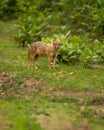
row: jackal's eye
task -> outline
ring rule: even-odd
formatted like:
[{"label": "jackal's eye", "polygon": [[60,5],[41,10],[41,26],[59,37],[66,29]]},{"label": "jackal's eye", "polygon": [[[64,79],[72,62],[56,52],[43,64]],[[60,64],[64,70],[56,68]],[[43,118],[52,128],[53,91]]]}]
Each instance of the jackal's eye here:
[{"label": "jackal's eye", "polygon": [[60,46],[60,43],[58,43],[56,44]]}]

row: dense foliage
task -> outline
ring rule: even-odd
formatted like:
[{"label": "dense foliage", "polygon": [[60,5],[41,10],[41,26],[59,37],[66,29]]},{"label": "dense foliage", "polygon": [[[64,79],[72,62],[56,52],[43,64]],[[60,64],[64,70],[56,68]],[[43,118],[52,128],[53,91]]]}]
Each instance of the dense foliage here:
[{"label": "dense foliage", "polygon": [[[82,37],[74,35],[72,37],[70,34],[70,30],[69,32],[64,35],[64,34],[57,35],[53,35],[54,38],[56,38],[60,37],[61,39],[61,46],[59,50],[59,54],[58,56],[60,61],[64,62],[65,63],[75,62],[88,63],[103,63],[104,61],[104,40],[103,43],[101,43],[98,41],[91,41],[91,39],[89,39],[87,35],[86,35]],[[52,38],[50,37],[46,38],[42,38],[42,41],[48,44],[48,43],[52,43]]]},{"label": "dense foliage", "polygon": [[0,18],[2,18],[4,20],[10,19],[14,19],[14,18],[18,17],[19,8],[18,7],[16,4],[17,4],[17,0],[0,0]]},{"label": "dense foliage", "polygon": [[[2,18],[6,16],[7,17],[9,18],[14,17],[18,17],[18,19],[16,25],[16,30],[17,30],[13,37],[14,37],[16,43],[17,43],[24,47],[28,44],[31,44],[32,41],[40,40],[44,37],[48,37],[53,36],[54,38],[54,34],[58,34],[62,39],[62,46],[60,49],[60,55],[61,59],[66,61],[73,60],[88,62],[96,61],[101,62],[103,61],[104,55],[103,51],[104,47],[104,15],[104,0],[72,0],[37,0],[39,1],[33,0],[15,0],[15,2],[12,1],[14,0],[5,0],[0,2],[2,6],[2,8],[0,8],[0,14]],[[70,35],[67,40],[65,36],[70,31]],[[93,42],[97,40],[96,39],[98,40],[97,45]]]}]

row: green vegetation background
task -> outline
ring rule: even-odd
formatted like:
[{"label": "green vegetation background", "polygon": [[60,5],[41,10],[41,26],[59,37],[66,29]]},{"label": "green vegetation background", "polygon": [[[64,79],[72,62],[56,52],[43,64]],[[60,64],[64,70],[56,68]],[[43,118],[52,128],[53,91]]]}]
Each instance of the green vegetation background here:
[{"label": "green vegetation background", "polygon": [[[56,130],[54,129],[62,130],[66,129],[75,130],[85,129],[90,130],[103,130],[104,124],[104,54],[104,34],[104,0],[49,0],[29,0],[0,0],[0,15],[1,19],[0,24],[0,130],[39,130],[43,129],[48,130]],[[61,57],[64,62],[60,62],[56,70],[48,70],[47,64],[47,60],[43,58],[39,60],[39,70],[35,70],[33,63],[29,68],[27,65],[27,52],[28,48],[18,47],[18,45],[25,46],[33,41],[42,40],[46,42],[51,41],[52,37],[58,37],[60,36],[62,40],[62,45],[59,53]],[[88,63],[87,66],[82,63]],[[14,37],[15,41],[11,38]]]}]

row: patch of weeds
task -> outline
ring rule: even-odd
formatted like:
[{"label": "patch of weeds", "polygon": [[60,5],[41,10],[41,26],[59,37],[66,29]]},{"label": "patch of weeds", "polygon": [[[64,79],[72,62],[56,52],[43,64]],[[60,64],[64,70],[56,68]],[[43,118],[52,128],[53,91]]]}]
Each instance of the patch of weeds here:
[{"label": "patch of weeds", "polygon": [[36,122],[36,117],[33,115],[32,114],[30,118],[25,115],[21,115],[21,116],[14,120],[14,122],[15,130],[42,130],[39,124],[37,123]]},{"label": "patch of weeds", "polygon": [[0,89],[3,91],[4,91],[8,90],[10,86],[3,84]]},{"label": "patch of weeds", "polygon": [[76,97],[66,96],[57,96],[59,97],[54,97],[50,100],[53,102],[66,103],[73,103],[77,104],[78,103],[78,99]]},{"label": "patch of weeds", "polygon": [[14,100],[6,99],[7,100],[0,101],[0,107],[1,105],[0,109],[2,112],[3,116],[5,116],[10,124],[12,124],[12,128],[9,130],[42,130],[40,126],[37,122],[36,116],[33,110],[31,111],[28,109],[31,103],[29,102],[26,101],[28,100],[23,100],[15,99],[15,102]]},{"label": "patch of weeds", "polygon": [[96,111],[90,108],[87,108],[81,112],[82,116],[85,118],[87,118],[91,121],[95,120],[94,119],[95,114],[96,116]]},{"label": "patch of weeds", "polygon": [[19,93],[19,89],[17,84],[13,86],[13,90],[14,94],[18,94]]},{"label": "patch of weeds", "polygon": [[36,112],[37,115],[43,114],[46,115],[47,114],[46,110],[42,107],[39,107]]},{"label": "patch of weeds", "polygon": [[10,95],[7,95],[4,97],[5,101],[13,101],[15,98],[13,94],[8,94]]},{"label": "patch of weeds", "polygon": [[24,83],[24,82],[23,78],[17,78],[16,83],[16,84],[20,85],[20,84]]},{"label": "patch of weeds", "polygon": [[96,124],[100,124],[100,125],[104,126],[104,115],[102,116],[101,116],[94,121]]},{"label": "patch of weeds", "polygon": [[94,117],[93,120],[89,120],[92,126],[93,130],[103,130],[104,128],[104,115],[100,115],[97,113],[92,117]]},{"label": "patch of weeds", "polygon": [[104,97],[99,96],[95,96],[97,97],[94,97],[90,99],[89,98],[86,102],[87,105],[99,105],[104,104]]},{"label": "patch of weeds", "polygon": [[92,124],[92,126],[93,130],[103,130],[104,129],[104,125],[101,125],[95,122],[95,123]]},{"label": "patch of weeds", "polygon": [[93,85],[91,86],[84,86],[82,89],[82,90],[87,91],[88,91],[92,92],[96,90],[95,86]]}]

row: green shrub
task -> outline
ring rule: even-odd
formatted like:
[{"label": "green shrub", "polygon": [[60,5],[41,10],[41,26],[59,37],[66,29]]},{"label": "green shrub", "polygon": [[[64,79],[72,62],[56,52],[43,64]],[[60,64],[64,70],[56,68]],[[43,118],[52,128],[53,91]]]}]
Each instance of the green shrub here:
[{"label": "green shrub", "polygon": [[12,19],[16,18],[19,10],[18,9],[17,4],[17,0],[0,0],[0,18],[5,20],[8,19]]},{"label": "green shrub", "polygon": [[[89,62],[101,60],[99,56],[98,57],[98,52],[94,50],[89,48],[88,44],[92,42],[89,38],[95,39],[95,36],[101,36],[97,38],[101,41],[103,36],[104,20],[103,21],[104,14],[103,16],[104,9],[103,8],[104,4],[102,0],[96,0],[94,3],[94,0],[89,1],[87,0],[83,1],[83,0],[70,1],[66,0],[66,1],[61,0],[57,1],[51,1],[49,2],[48,0],[42,1],[44,0],[34,1],[22,0],[18,0],[16,6],[18,7],[18,11],[19,17],[17,21],[16,28],[16,33],[14,34],[14,38],[16,42],[17,43],[24,47],[25,46],[27,46],[27,44],[31,44],[33,41],[40,40],[44,37],[49,37],[55,35],[53,34],[63,34],[63,36],[61,35],[63,40],[62,42],[63,46],[61,46],[60,52],[61,59],[62,59],[67,62],[68,60],[74,61]],[[70,38],[69,37],[70,40],[66,42],[66,40],[64,36],[68,30],[72,30],[71,31],[74,36],[69,36]],[[90,37],[86,37],[88,36],[85,34],[89,34]],[[80,36],[75,36],[75,35],[79,35]],[[63,54],[62,56],[61,54],[62,52]]]},{"label": "green shrub", "polygon": [[18,30],[14,36],[14,38],[16,42],[17,43],[23,46],[23,47],[27,45],[28,44],[32,44],[30,43],[36,40],[40,39],[41,36],[44,30],[44,24],[42,18],[44,19],[44,16],[42,15],[41,19],[35,19],[35,17],[31,16],[26,16],[28,17],[23,16],[18,20],[18,24],[16,26],[17,30]]},{"label": "green shrub", "polygon": [[94,33],[95,31],[97,35],[103,37],[104,39],[103,33],[104,35],[104,9],[104,5],[102,5],[103,7],[101,8],[94,8],[92,13],[92,17],[94,21],[93,29]]},{"label": "green shrub", "polygon": [[25,2],[22,0],[21,0],[18,2],[18,6],[19,6],[21,11],[20,14],[20,15],[17,21],[16,28],[17,32],[13,35],[15,36],[13,36],[16,42],[17,43],[24,47],[25,46],[28,44],[32,44],[30,43],[36,40],[39,39],[40,39],[41,36],[44,30],[45,25],[46,27],[44,20],[45,17],[43,13],[38,10],[37,9],[34,1],[32,5],[32,2],[30,1],[25,0]]},{"label": "green shrub", "polygon": [[[66,1],[60,0],[56,1],[56,0],[51,1],[47,0],[39,0],[37,1],[33,0],[27,1],[29,0],[0,0],[0,15],[1,19],[8,19],[19,18],[19,22],[20,20],[22,24],[18,23],[19,26],[24,26],[24,24],[25,24],[23,19],[26,19],[27,23],[28,24],[29,24],[28,21],[29,18],[27,17],[32,17],[33,20],[35,25],[33,25],[35,29],[35,31],[33,31],[31,27],[31,31],[36,34],[32,34],[30,35],[34,35],[36,39],[41,38],[41,36],[48,36],[54,33],[60,32],[65,34],[69,29],[72,29],[72,32],[75,34],[79,34],[83,35],[87,33],[85,32],[89,32],[93,38],[96,35],[102,37],[103,37],[104,29],[104,1],[102,0],[75,0],[77,1],[69,0],[71,1],[67,0]],[[21,35],[25,35],[24,37],[27,37],[27,34],[18,34],[21,33],[22,33],[22,29],[20,29],[22,27],[18,27],[19,29],[19,33],[16,35],[16,39],[21,42],[26,42],[22,39],[24,39],[23,36],[19,36]],[[28,32],[30,33],[30,31],[26,31]],[[44,35],[43,33],[44,31]]]},{"label": "green shrub", "polygon": [[[49,10],[53,10],[50,8],[54,8],[54,3],[53,1],[51,6],[47,0],[45,5],[42,0],[38,1],[39,2],[33,1],[29,1],[25,0],[25,3],[23,0],[19,0],[21,1],[18,1],[18,5],[20,10],[20,15],[17,21],[16,28],[17,31],[15,35],[13,36],[16,42],[17,43],[24,47],[25,46],[28,44],[32,44],[30,43],[37,40],[39,40],[43,37],[48,35],[48,36],[53,34],[54,32],[58,33],[60,32],[64,32],[66,29],[67,31],[66,26],[62,25],[61,24],[61,17],[60,17],[58,12],[52,11],[50,12]],[[48,11],[45,10],[49,9]],[[46,5],[46,9],[45,7]]]},{"label": "green shrub", "polygon": [[46,43],[52,43],[52,38],[56,38],[60,37],[61,39],[61,45],[60,47],[58,56],[60,61],[67,63],[73,62],[90,63],[97,63],[104,62],[104,44],[99,42],[100,43],[93,43],[87,35],[83,37],[82,37],[75,35],[71,36],[70,31],[65,34],[67,35],[62,34],[56,35],[54,33],[53,37],[42,38],[42,41]]},{"label": "green shrub", "polygon": [[39,124],[35,122],[36,120],[34,115],[33,114],[33,119],[25,116],[26,115],[21,115],[21,116],[14,120],[15,128],[16,126],[15,130],[34,130],[32,129],[36,130],[34,129],[38,130],[42,130],[42,129]]}]

